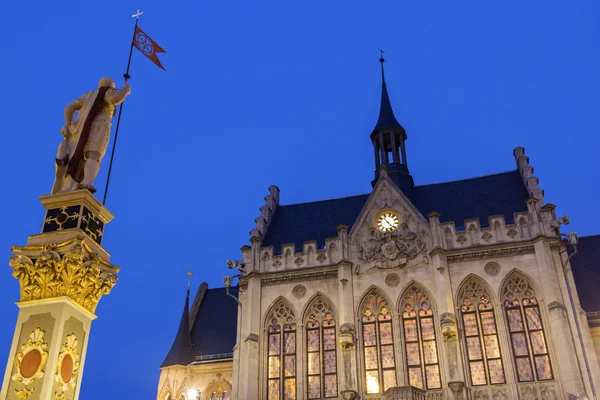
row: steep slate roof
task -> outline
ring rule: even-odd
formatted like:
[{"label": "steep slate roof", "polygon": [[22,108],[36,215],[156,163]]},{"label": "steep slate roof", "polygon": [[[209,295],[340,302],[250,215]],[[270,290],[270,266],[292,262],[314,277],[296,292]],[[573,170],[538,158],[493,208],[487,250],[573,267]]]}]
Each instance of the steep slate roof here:
[{"label": "steep slate roof", "polygon": [[190,335],[189,322],[189,290],[188,288],[184,307],[178,331],[172,346],[161,366],[162,367],[177,365],[187,365],[194,361],[194,352]]},{"label": "steep slate roof", "polygon": [[[197,317],[191,332],[192,340],[194,347],[194,352],[196,356],[203,356],[220,354],[225,353],[231,353],[236,343],[236,333],[238,305],[235,300],[226,295],[226,288],[215,288],[207,290],[202,301]],[[237,288],[231,288],[230,293],[236,294]]]},{"label": "steep slate roof", "polygon": [[[454,221],[458,230],[464,227],[464,219],[479,218],[482,227],[487,227],[489,223],[488,216],[504,215],[507,224],[513,223],[513,213],[527,211],[526,202],[528,195],[518,170],[456,181],[414,187],[408,198],[424,216],[433,211],[440,213],[441,222]],[[370,195],[366,194],[357,196],[307,203],[278,206],[261,246],[273,246],[276,254],[280,253],[282,244],[296,243],[297,252],[302,250],[304,241],[317,240],[317,244],[320,248],[325,245],[325,239],[337,237],[336,225],[343,224],[352,227]]]},{"label": "steep slate roof", "polygon": [[595,312],[600,311],[600,296],[598,296],[598,286],[600,283],[600,234],[594,236],[580,237],[578,245],[578,254],[571,259],[571,265],[576,285],[582,308],[587,312]]},{"label": "steep slate roof", "polygon": [[404,130],[397,120],[393,112],[386,85],[383,67],[383,58],[381,58],[382,78],[382,90],[380,106],[380,111],[377,123],[376,122],[375,130],[384,128],[389,127],[396,127],[400,128]]}]

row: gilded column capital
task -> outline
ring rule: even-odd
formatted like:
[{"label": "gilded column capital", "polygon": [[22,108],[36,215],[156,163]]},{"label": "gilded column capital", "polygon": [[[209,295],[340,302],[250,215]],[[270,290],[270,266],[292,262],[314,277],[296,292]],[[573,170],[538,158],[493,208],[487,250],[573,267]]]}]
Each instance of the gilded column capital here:
[{"label": "gilded column capital", "polygon": [[83,237],[79,236],[67,242],[58,244],[49,243],[44,246],[13,247],[14,254],[10,259],[9,264],[13,270],[13,276],[20,281],[20,301],[36,300],[67,296],[85,309],[93,313],[102,295],[109,294],[116,283],[118,268],[103,260],[87,246]]}]

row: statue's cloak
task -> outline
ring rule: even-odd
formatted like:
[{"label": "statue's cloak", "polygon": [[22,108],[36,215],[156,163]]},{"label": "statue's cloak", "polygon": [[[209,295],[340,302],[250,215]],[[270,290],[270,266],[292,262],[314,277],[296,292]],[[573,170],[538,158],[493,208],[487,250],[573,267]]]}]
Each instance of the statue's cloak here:
[{"label": "statue's cloak", "polygon": [[77,119],[73,122],[69,128],[73,138],[78,138],[75,148],[71,148],[68,166],[66,174],[70,175],[76,182],[80,183],[83,179],[84,153],[85,146],[90,136],[90,129],[95,119],[104,106],[106,92],[110,87],[102,87],[88,93],[84,98],[84,103],[79,112]]}]

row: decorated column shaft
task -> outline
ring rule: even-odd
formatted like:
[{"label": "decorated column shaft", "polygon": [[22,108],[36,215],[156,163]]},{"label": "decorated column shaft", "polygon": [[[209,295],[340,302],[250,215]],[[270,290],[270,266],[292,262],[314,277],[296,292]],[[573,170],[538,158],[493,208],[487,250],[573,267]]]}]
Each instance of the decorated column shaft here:
[{"label": "decorated column shaft", "polygon": [[113,217],[87,189],[40,197],[46,211],[41,234],[30,236],[26,246],[13,246],[9,264],[13,270],[13,276],[20,282],[20,301],[16,303],[20,309],[0,395],[0,400],[71,400],[78,399],[91,323],[96,317],[94,313],[101,296],[109,293],[116,282],[117,267],[110,264],[108,254],[101,246],[104,227]]}]

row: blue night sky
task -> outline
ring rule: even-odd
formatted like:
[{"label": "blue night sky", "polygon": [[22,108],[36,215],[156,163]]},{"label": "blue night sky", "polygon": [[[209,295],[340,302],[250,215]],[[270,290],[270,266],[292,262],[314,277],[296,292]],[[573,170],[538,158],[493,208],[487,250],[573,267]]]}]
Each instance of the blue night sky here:
[{"label": "blue night sky", "polygon": [[[133,25],[132,13],[139,7],[145,12],[139,26],[168,52],[160,57],[167,71],[163,72],[134,49],[131,76],[132,93],[125,104],[115,164],[107,206],[117,217],[106,229],[104,245],[121,271],[116,289],[101,301],[93,324],[81,395],[85,400],[155,398],[161,362],[169,349],[178,325],[186,287],[186,270],[194,268],[193,291],[204,280],[212,287],[222,285],[226,259],[237,259],[271,184],[279,185],[283,204],[369,193],[374,166],[372,147],[368,138],[377,118],[380,94],[379,47],[386,49],[386,75],[394,112],[408,132],[408,164],[417,185],[466,178],[514,169],[513,147],[524,146],[548,201],[558,205],[558,213],[571,215],[571,229],[585,235],[600,233],[599,183],[600,4],[597,0],[459,1],[211,1],[108,0],[100,2],[64,1],[0,1],[3,92],[0,102],[3,144],[1,152],[3,228],[0,232],[0,257],[5,263],[0,276],[0,363],[6,361],[18,310],[19,286],[7,265],[12,245],[25,245],[28,235],[39,233],[44,213],[37,197],[50,192],[54,176],[54,154],[59,143],[64,106],[95,86],[99,78],[109,74],[121,87]],[[103,189],[108,165],[108,156],[95,186]]]}]

